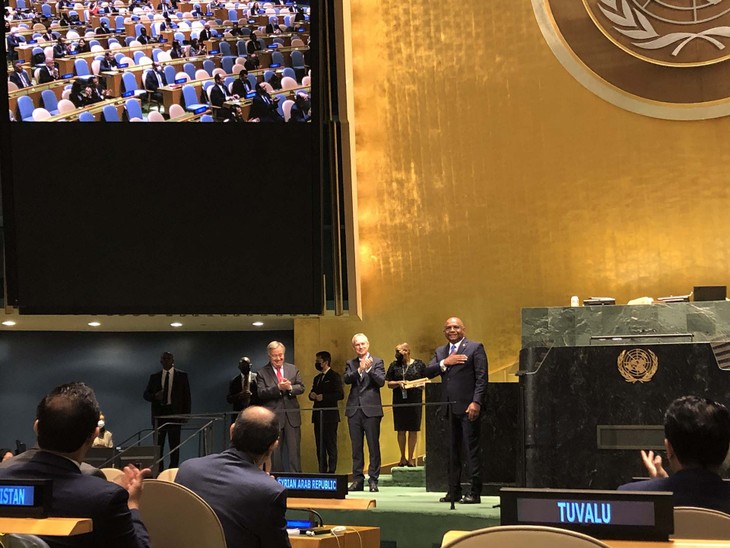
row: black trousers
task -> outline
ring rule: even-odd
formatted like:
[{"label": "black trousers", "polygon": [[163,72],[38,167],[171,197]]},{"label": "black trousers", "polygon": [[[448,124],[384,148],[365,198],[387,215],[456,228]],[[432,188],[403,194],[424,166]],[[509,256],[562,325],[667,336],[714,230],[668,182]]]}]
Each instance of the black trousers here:
[{"label": "black trousers", "polygon": [[461,479],[463,463],[467,463],[469,472],[470,494],[479,496],[482,490],[480,433],[481,429],[481,415],[474,421],[469,421],[467,414],[451,414],[451,435],[450,439],[453,455],[452,465],[449,476],[449,492],[458,497],[461,493]]},{"label": "black trousers", "polygon": [[[164,454],[164,448],[166,439],[169,439],[170,459],[169,468],[175,468],[179,466],[179,449],[173,450],[172,449],[178,446],[181,440],[181,425],[173,423],[162,423],[158,433],[158,445],[160,449],[160,457],[162,458]],[[164,468],[164,459],[160,461],[159,469],[161,472]]]},{"label": "black trousers", "polygon": [[313,423],[314,429],[317,455],[320,473],[330,473],[334,474],[336,471],[338,455],[337,446],[337,442],[338,422],[321,422],[317,420]]},{"label": "black trousers", "polygon": [[348,421],[352,450],[353,472],[353,481],[360,483],[364,483],[364,439],[367,443],[370,459],[368,471],[369,481],[378,481],[381,464],[381,458],[379,442],[381,417],[368,417],[358,408],[353,416],[348,416]]}]

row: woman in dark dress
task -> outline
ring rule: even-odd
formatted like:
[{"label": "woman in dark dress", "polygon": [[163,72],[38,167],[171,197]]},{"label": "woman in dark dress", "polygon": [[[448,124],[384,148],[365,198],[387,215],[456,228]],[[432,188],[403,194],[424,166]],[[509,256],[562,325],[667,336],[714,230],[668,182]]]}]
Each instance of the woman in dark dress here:
[{"label": "woman in dark dress", "polygon": [[[396,360],[390,364],[386,374],[387,386],[393,390],[393,411],[394,425],[397,435],[401,456],[399,466],[408,466],[412,467],[416,465],[414,454],[417,442],[417,436],[420,429],[422,413],[422,397],[423,389],[419,387],[406,389],[404,385],[405,381],[411,381],[426,377],[426,365],[420,360],[411,358],[409,345],[405,342],[396,346],[395,353]],[[406,437],[408,449],[408,459],[406,459]],[[402,406],[402,404],[419,404],[417,405]]]}]

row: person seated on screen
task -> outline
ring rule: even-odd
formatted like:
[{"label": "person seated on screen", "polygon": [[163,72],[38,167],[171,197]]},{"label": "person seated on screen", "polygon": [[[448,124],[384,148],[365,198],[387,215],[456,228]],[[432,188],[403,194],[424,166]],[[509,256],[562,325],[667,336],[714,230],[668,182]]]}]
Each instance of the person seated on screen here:
[{"label": "person seated on screen", "polygon": [[105,417],[102,412],[99,417],[98,424],[98,431],[97,435],[94,439],[92,446],[93,447],[110,448],[114,448],[113,437],[112,432],[106,429]]},{"label": "person seated on screen", "polygon": [[190,41],[190,47],[188,53],[190,57],[200,56],[206,54],[206,49],[202,42],[195,38]]},{"label": "person seated on screen", "polygon": [[232,85],[231,92],[236,95],[240,97],[245,97],[251,91],[253,91],[253,88],[248,78],[248,72],[245,68],[239,71],[239,78],[234,81]]},{"label": "person seated on screen", "polygon": [[256,15],[258,15],[261,10],[261,8],[258,2],[253,2],[253,3],[250,8],[249,15],[252,17]]},{"label": "person seated on screen", "polygon": [[178,41],[173,41],[170,51],[170,55],[172,59],[179,59],[185,57],[185,53],[182,47]]},{"label": "person seated on screen", "polygon": [[90,47],[89,45],[84,38],[80,38],[76,44],[74,50],[76,54],[82,53],[86,53],[90,52]]},{"label": "person seated on screen", "polygon": [[12,82],[20,89],[31,86],[32,85],[31,78],[27,71],[24,70],[22,62],[16,60],[13,64],[13,72],[10,73],[8,79]]},{"label": "person seated on screen", "polygon": [[294,104],[291,109],[289,122],[308,122],[311,118],[311,104],[309,96],[307,93],[300,91],[295,96]]},{"label": "person seated on screen", "polygon": [[260,61],[256,53],[251,53],[253,54],[249,54],[244,64],[244,68],[249,71],[253,71],[258,69],[260,65]]},{"label": "person seated on screen", "polygon": [[100,35],[104,35],[113,33],[105,20],[101,21],[99,26],[95,29],[95,34]]},{"label": "person seated on screen", "polygon": [[166,78],[161,65],[157,62],[153,62],[152,69],[147,72],[145,79],[145,90],[152,93],[152,99],[161,102],[162,100],[162,92],[159,91],[159,88],[167,85]]},{"label": "person seated on screen", "polygon": [[53,36],[52,32],[50,29],[50,23],[46,26],[46,30],[42,33],[40,38],[44,41],[47,42],[52,42],[56,40],[55,36]]},{"label": "person seated on screen", "polygon": [[214,85],[210,87],[209,91],[210,103],[214,107],[214,111],[219,119],[226,120],[230,119],[232,116],[231,108],[224,103],[227,101],[239,99],[239,96],[234,94],[229,94],[223,82],[221,74],[216,74],[214,78]]},{"label": "person seated on screen", "polygon": [[88,79],[88,83],[91,90],[91,102],[94,103],[103,101],[111,96],[111,90],[106,89],[104,85],[97,76],[93,76]]},{"label": "person seated on screen", "polygon": [[7,51],[8,59],[12,61],[19,59],[17,53],[15,50],[20,44],[20,40],[18,37],[18,32],[19,32],[17,27],[10,28],[10,34],[7,34],[6,42],[7,46]]},{"label": "person seated on screen", "polygon": [[283,118],[278,111],[278,98],[273,96],[273,99],[259,81],[255,87],[256,94],[253,98],[251,108],[249,114],[249,119],[258,118],[260,122],[279,123],[283,122]]},{"label": "person seated on screen", "polygon": [[44,65],[39,69],[38,74],[38,83],[41,84],[50,82],[59,79],[59,74],[58,69],[53,59],[51,58],[47,58]]},{"label": "person seated on screen", "polygon": [[200,31],[199,36],[199,41],[202,45],[206,40],[210,40],[212,35],[210,28],[210,24],[206,22],[204,25],[204,28]]},{"label": "person seated on screen", "polygon": [[148,37],[146,27],[142,26],[140,29],[140,33],[136,38],[136,40],[141,43],[140,44],[144,45],[148,44],[149,40],[149,35]]},{"label": "person seated on screen", "polygon": [[84,474],[79,467],[91,447],[96,434],[99,415],[99,406],[92,389],[83,383],[69,383],[56,387],[38,403],[34,427],[40,448],[29,456],[22,454],[0,465],[0,479],[16,481],[30,478],[49,479],[54,483],[48,512],[50,516],[81,516],[92,519],[92,532],[70,537],[42,537],[52,548],[88,547],[145,548],[150,545],[148,533],[140,518],[139,509],[143,488],[142,478],[149,470],[141,471],[130,465],[124,469],[124,476],[118,484]]},{"label": "person seated on screen", "polygon": [[234,37],[243,35],[243,31],[239,26],[239,25],[237,21],[233,21],[232,24],[232,28],[228,29],[228,32]]},{"label": "person seated on screen", "polygon": [[69,45],[65,43],[65,39],[61,36],[59,36],[56,43],[53,48],[53,54],[54,58],[62,58],[66,56],[69,52]]},{"label": "person seated on screen", "polygon": [[272,87],[274,90],[278,90],[282,89],[281,82],[281,78],[280,74],[276,71],[272,71],[272,73],[268,81],[268,82]]},{"label": "person seated on screen", "polygon": [[90,83],[86,79],[78,78],[73,82],[69,98],[78,109],[94,103],[93,95]]},{"label": "person seated on screen", "polygon": [[707,508],[730,513],[730,483],[723,481],[720,474],[730,446],[730,414],[725,406],[706,398],[695,396],[684,396],[673,401],[666,410],[664,422],[665,444],[668,463],[673,474],[669,475],[664,469],[661,456],[650,452],[641,451],[643,463],[652,479],[620,485],[619,490],[643,491],[673,491],[674,505]]},{"label": "person seated on screen", "polygon": [[258,51],[260,51],[263,49],[261,44],[258,40],[258,37],[254,34],[252,34],[250,39],[246,42],[246,46],[247,52],[249,56],[254,54]]},{"label": "person seated on screen", "polygon": [[161,24],[160,27],[160,31],[171,30],[177,29],[178,25],[172,22],[171,17],[170,19],[169,15],[165,15],[164,20]]},{"label": "person seated on screen", "polygon": [[112,55],[110,51],[106,51],[103,58],[100,63],[100,71],[104,72],[107,71],[112,71],[117,69],[118,65],[117,61]]},{"label": "person seated on screen", "polygon": [[67,12],[62,12],[60,18],[59,23],[57,23],[61,26],[67,27],[71,25],[71,21],[70,20]]}]

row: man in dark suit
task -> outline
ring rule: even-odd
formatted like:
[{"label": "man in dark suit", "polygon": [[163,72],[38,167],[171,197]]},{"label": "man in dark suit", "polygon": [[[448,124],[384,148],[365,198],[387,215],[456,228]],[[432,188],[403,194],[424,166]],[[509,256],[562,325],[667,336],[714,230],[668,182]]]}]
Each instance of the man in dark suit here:
[{"label": "man in dark suit", "polygon": [[195,492],[211,506],[220,520],[223,527],[227,545],[231,547],[272,548],[290,548],[285,516],[287,503],[286,489],[260,468],[276,448],[279,431],[278,419],[270,410],[257,406],[251,406],[241,412],[236,421],[230,428],[231,448],[221,453],[185,461],[179,469],[175,481]]},{"label": "man in dark suit", "polygon": [[150,93],[152,93],[153,100],[160,102],[162,102],[162,94],[159,90],[159,88],[167,85],[167,83],[165,75],[160,64],[153,61],[151,70],[147,71],[144,84],[145,90]]},{"label": "man in dark suit", "polygon": [[245,97],[250,91],[254,91],[248,78],[248,72],[245,68],[239,71],[239,78],[234,81],[232,85],[231,92],[236,95],[240,97]]},{"label": "man in dark suit", "polygon": [[46,59],[45,65],[41,67],[38,71],[38,83],[41,84],[51,82],[59,78],[58,70],[53,59]]},{"label": "man in dark suit", "polygon": [[[450,440],[453,457],[452,468],[449,472],[449,491],[439,502],[459,501],[465,504],[473,504],[480,503],[482,484],[481,472],[480,425],[481,409],[486,392],[488,380],[487,357],[483,344],[465,339],[465,327],[460,318],[452,317],[447,320],[443,331],[449,343],[437,348],[433,357],[425,372],[429,378],[442,375],[442,402],[455,402],[451,408]],[[468,463],[470,474],[470,491],[461,499],[461,470],[465,459]]]},{"label": "man in dark suit", "polygon": [[100,62],[100,72],[112,71],[117,69],[118,64],[116,60],[112,55],[110,51],[106,51],[103,58]]},{"label": "man in dark suit", "polygon": [[24,70],[21,62],[16,61],[13,65],[13,71],[9,75],[9,80],[15,84],[20,89],[31,86],[31,79],[28,73]]},{"label": "man in dark suit", "polygon": [[142,493],[142,472],[131,466],[127,466],[121,485],[82,473],[79,466],[98,433],[99,407],[92,389],[82,383],[70,383],[56,388],[39,402],[34,428],[40,449],[32,454],[31,458],[0,470],[0,479],[20,480],[26,478],[52,479],[53,483],[50,515],[56,517],[85,517],[93,519],[93,532],[83,535],[64,537],[43,537],[52,548],[63,547],[147,548],[150,544],[148,534],[140,518],[138,509]]},{"label": "man in dark suit", "polygon": [[212,34],[210,30],[210,26],[209,23],[205,23],[204,28],[200,31],[199,36],[199,42],[202,46],[205,41],[212,39],[211,38]]},{"label": "man in dark suit", "polygon": [[644,491],[672,491],[674,505],[707,508],[730,514],[730,483],[723,481],[720,474],[730,446],[730,414],[724,405],[705,398],[694,396],[684,396],[673,401],[666,411],[664,423],[665,436],[664,443],[670,468],[674,472],[670,477],[662,466],[662,457],[651,452],[641,452],[643,462],[652,479],[620,485],[619,490]]},{"label": "man in dark suit", "polygon": [[285,347],[280,341],[272,341],[267,347],[269,362],[257,372],[257,394],[260,404],[275,412],[277,416],[280,430],[279,445],[272,455],[272,472],[301,472],[300,448],[301,434],[301,418],[300,409],[297,397],[304,392],[304,386],[298,369],[294,364],[285,363]]},{"label": "man in dark suit", "polygon": [[[175,368],[173,355],[169,352],[164,352],[160,360],[162,371],[152,374],[143,395],[145,400],[151,402],[152,427],[159,428],[157,436],[161,458],[164,453],[165,438],[169,435],[170,467],[174,468],[179,466],[179,449],[174,449],[180,444],[182,419],[156,419],[160,416],[169,415],[189,414],[191,410],[191,396],[187,373]],[[164,460],[160,460],[160,470],[164,469]]]},{"label": "man in dark suit", "polygon": [[216,74],[214,78],[214,85],[210,87],[209,92],[210,102],[213,107],[217,117],[224,120],[230,119],[232,115],[231,109],[224,105],[226,101],[240,98],[236,95],[230,95],[226,87],[220,74]]},{"label": "man in dark suit", "polygon": [[[331,369],[331,356],[329,352],[321,351],[316,354],[315,368],[321,372],[313,379],[313,386],[308,398],[314,402],[313,406],[312,421],[314,428],[317,455],[320,473],[335,473],[337,465],[337,434],[340,418],[337,402],[345,398],[341,378],[338,373]],[[317,409],[330,408],[322,410]]]},{"label": "man in dark suit", "polygon": [[251,360],[247,357],[242,357],[239,361],[238,367],[240,374],[230,381],[229,386],[228,393],[226,398],[227,402],[233,406],[233,411],[239,412],[249,406],[255,399],[256,386],[255,377],[255,373],[251,373]]},{"label": "man in dark suit", "polygon": [[[11,458],[0,463],[0,469],[7,468],[21,464],[23,464],[33,459],[40,450],[38,447],[34,447],[16,455]],[[106,479],[106,477],[101,470],[85,462],[81,462],[79,467],[82,474],[87,475],[95,476],[101,479]]]},{"label": "man in dark suit", "polygon": [[378,482],[381,463],[379,440],[381,422],[383,414],[380,391],[385,382],[385,372],[383,360],[369,354],[369,339],[362,333],[357,333],[351,341],[357,356],[347,362],[344,377],[345,384],[351,385],[346,405],[346,411],[352,448],[353,480],[349,487],[349,491],[362,491],[364,487],[364,438],[367,442],[370,459],[368,471],[369,492],[378,492]]}]

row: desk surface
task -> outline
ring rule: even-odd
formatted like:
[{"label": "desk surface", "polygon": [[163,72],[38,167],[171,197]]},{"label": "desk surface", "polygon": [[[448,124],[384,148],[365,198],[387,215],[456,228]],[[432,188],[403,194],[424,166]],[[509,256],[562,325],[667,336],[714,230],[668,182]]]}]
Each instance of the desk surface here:
[{"label": "desk surface", "polygon": [[376,527],[349,527],[348,525],[346,532],[336,537],[331,534],[310,536],[289,536],[292,548],[380,548],[380,529]]},{"label": "desk surface", "polygon": [[6,533],[23,534],[57,536],[71,536],[92,532],[92,520],[89,518],[70,518],[52,517],[41,519],[0,517],[0,532]]},{"label": "desk surface", "polygon": [[337,499],[315,498],[287,498],[287,508],[298,509],[357,509],[362,510],[376,507],[376,499]]}]

